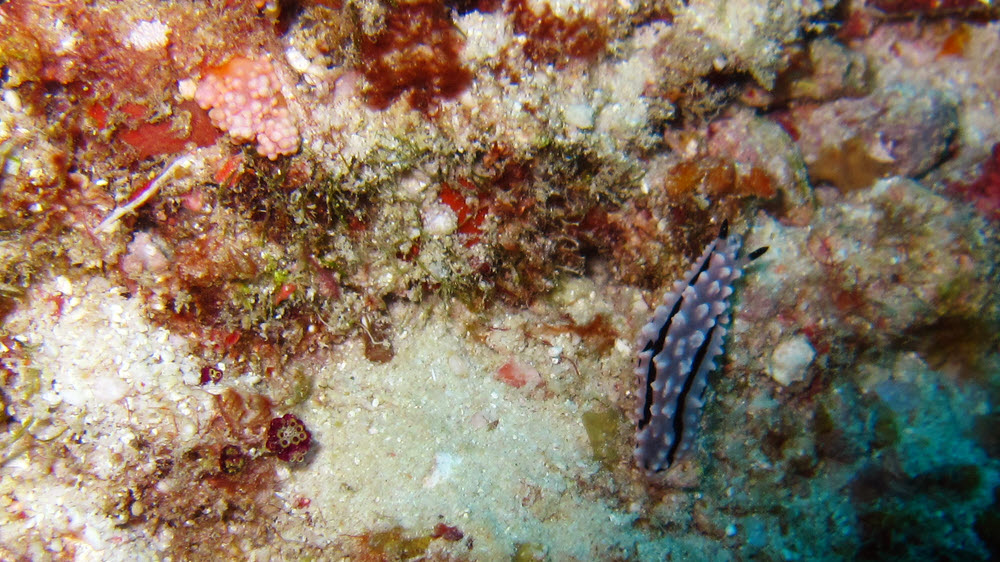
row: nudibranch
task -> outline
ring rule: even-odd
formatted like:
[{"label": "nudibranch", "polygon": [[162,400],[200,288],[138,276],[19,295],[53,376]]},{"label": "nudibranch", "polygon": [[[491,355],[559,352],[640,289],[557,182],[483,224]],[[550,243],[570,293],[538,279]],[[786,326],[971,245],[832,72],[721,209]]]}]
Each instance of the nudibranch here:
[{"label": "nudibranch", "polygon": [[663,471],[690,451],[701,416],[708,373],[716,367],[715,358],[722,353],[734,280],[740,277],[746,264],[764,254],[768,247],[761,247],[741,257],[742,236],[728,234],[728,221],[724,221],[717,238],[710,243],[682,280],[674,283],[673,290],[664,296],[664,304],[656,308],[652,320],[642,328],[639,338],[639,358],[636,370],[638,385],[636,462],[650,475]]}]

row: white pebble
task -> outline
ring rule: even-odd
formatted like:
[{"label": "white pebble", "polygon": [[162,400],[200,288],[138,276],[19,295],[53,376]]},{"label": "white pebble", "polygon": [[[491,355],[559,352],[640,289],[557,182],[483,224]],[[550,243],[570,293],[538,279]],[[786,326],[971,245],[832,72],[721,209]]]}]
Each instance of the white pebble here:
[{"label": "white pebble", "polygon": [[564,117],[569,124],[580,129],[591,129],[594,125],[594,112],[592,107],[588,104],[581,103],[566,106],[563,112]]},{"label": "white pebble", "polygon": [[166,47],[169,41],[170,27],[156,19],[149,21],[138,21],[131,31],[127,39],[127,43],[137,50],[144,51],[156,48],[161,48]]},{"label": "white pebble", "polygon": [[451,208],[446,205],[440,204],[431,204],[424,208],[422,212],[422,221],[425,232],[431,236],[441,236],[450,234],[456,230],[458,226],[458,221],[457,216]]},{"label": "white pebble", "polygon": [[56,290],[60,293],[64,295],[71,295],[73,291],[72,283],[64,276],[58,276],[55,280]]},{"label": "white pebble", "polygon": [[302,53],[293,47],[290,47],[285,50],[286,59],[291,67],[296,71],[300,73],[305,73],[308,69],[311,63]]},{"label": "white pebble", "polygon": [[768,370],[771,377],[784,386],[804,380],[807,373],[808,367],[815,357],[815,351],[806,337],[800,334],[782,341],[775,347],[770,359]]}]

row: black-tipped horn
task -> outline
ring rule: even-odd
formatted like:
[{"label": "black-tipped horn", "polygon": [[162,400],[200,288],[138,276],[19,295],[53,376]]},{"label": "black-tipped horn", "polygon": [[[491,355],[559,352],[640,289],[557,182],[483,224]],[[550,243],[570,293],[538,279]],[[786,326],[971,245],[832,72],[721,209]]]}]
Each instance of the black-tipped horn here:
[{"label": "black-tipped horn", "polygon": [[749,254],[748,255],[748,260],[752,261],[758,258],[765,253],[766,253],[769,248],[768,246],[764,246],[756,249]]},{"label": "black-tipped horn", "polygon": [[729,226],[728,219],[724,219],[720,229],[719,236],[717,236],[721,239],[728,237],[728,232]]}]

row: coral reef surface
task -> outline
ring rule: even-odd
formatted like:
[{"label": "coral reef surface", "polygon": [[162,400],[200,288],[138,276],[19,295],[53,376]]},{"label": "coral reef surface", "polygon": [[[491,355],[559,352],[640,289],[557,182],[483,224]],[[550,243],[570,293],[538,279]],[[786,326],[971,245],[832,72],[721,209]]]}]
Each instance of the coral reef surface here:
[{"label": "coral reef surface", "polygon": [[[406,0],[8,1],[0,12],[0,560],[186,560],[983,560],[1000,557],[1000,268],[1000,5],[982,0],[641,0]],[[749,248],[770,247],[734,285],[728,340],[708,383],[689,455],[653,476],[635,464],[638,332],[725,220]]]}]

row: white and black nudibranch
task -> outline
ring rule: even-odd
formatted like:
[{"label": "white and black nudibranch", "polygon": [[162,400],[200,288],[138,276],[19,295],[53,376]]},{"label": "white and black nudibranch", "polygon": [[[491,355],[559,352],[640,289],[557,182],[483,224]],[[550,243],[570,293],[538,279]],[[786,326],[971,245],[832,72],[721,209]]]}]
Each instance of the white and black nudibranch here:
[{"label": "white and black nudibranch", "polygon": [[741,257],[742,236],[728,234],[728,222],[724,220],[718,237],[710,243],[688,272],[684,280],[675,282],[673,290],[665,295],[663,305],[657,307],[651,321],[642,328],[639,338],[639,358],[636,370],[639,386],[637,412],[638,423],[635,456],[638,463],[649,475],[668,468],[690,450],[700,418],[708,373],[715,368],[714,358],[722,353],[733,282],[740,277],[744,266],[764,253],[766,246]]}]

